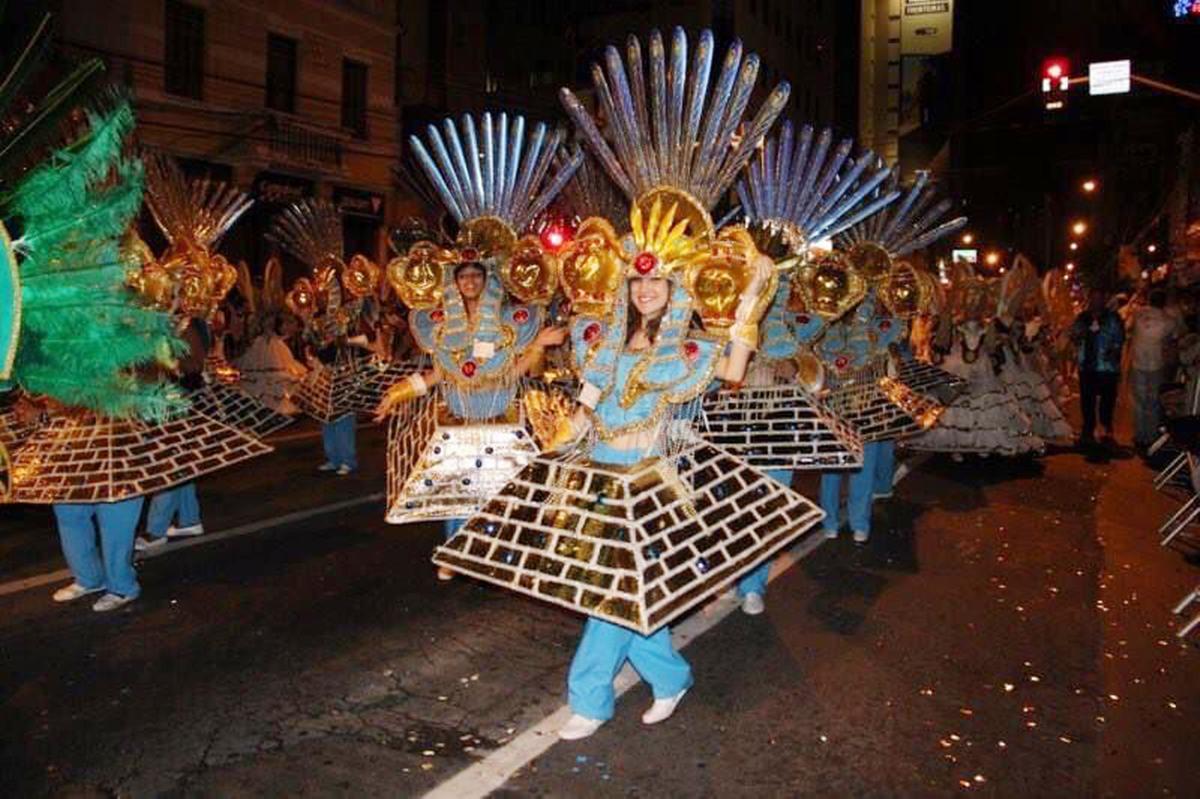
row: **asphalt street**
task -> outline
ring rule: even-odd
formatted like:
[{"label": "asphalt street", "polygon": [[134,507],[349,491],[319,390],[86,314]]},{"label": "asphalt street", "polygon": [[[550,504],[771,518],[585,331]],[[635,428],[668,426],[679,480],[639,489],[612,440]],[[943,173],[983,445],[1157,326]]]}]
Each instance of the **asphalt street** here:
[{"label": "asphalt street", "polygon": [[[842,539],[823,546],[772,582],[765,616],[729,615],[685,648],[698,682],[669,723],[646,729],[638,718],[651,698],[640,684],[620,699],[616,718],[585,742],[553,744],[498,787],[497,795],[1134,796],[1200,794],[1194,715],[1200,708],[1197,652],[1174,638],[1171,605],[1200,578],[1185,552],[1160,548],[1153,529],[1178,500],[1149,490],[1150,471],[1135,458],[1096,463],[1067,452],[1036,461],[930,459],[901,484],[894,499],[877,504],[874,536],[865,548]],[[273,454],[202,481],[201,500],[209,533],[241,528],[248,532],[172,549],[141,564],[142,599],[112,616],[49,601],[56,583],[37,580],[62,568],[50,514],[44,509],[4,509],[0,517],[0,788],[3,795],[236,796],[414,796],[508,752],[514,741],[563,705],[565,674],[582,618],[466,579],[438,584],[427,557],[441,535],[437,525],[391,527],[382,522],[383,445],[378,429],[360,434],[362,470],[349,478],[316,475],[320,440],[293,437]],[[314,513],[281,525],[270,520],[305,509]],[[320,508],[358,497],[363,501],[330,513]]]}]

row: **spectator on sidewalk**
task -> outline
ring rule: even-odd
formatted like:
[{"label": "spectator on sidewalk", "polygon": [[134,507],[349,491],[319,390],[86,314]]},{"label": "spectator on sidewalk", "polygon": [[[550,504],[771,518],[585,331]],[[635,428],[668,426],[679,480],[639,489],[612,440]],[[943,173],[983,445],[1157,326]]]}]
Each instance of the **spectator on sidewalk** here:
[{"label": "spectator on sidewalk", "polygon": [[1134,426],[1134,444],[1140,450],[1146,449],[1153,443],[1162,420],[1162,410],[1159,393],[1169,371],[1168,352],[1182,332],[1179,318],[1166,310],[1166,293],[1159,289],[1150,292],[1147,304],[1134,312],[1130,325],[1131,361],[1130,376]]},{"label": "spectator on sidewalk", "polygon": [[1113,419],[1118,389],[1125,332],[1120,316],[1108,307],[1106,293],[1099,289],[1092,289],[1087,309],[1077,316],[1071,328],[1071,339],[1076,349],[1076,358],[1079,369],[1079,385],[1083,423],[1080,440],[1081,447],[1095,444],[1095,430],[1098,412],[1100,423],[1104,430],[1104,444],[1115,445]]}]

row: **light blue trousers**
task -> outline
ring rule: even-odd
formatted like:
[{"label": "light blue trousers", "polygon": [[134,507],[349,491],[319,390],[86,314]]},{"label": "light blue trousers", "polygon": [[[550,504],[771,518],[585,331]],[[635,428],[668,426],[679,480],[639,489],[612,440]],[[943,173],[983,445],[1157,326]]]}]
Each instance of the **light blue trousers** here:
[{"label": "light blue trousers", "polygon": [[64,556],[76,582],[87,589],[102,588],[108,592],[125,597],[137,597],[141,592],[132,562],[134,537],[145,498],[141,496],[113,503],[77,504],[57,504],[53,506]]},{"label": "light blue trousers", "polygon": [[201,523],[200,508],[194,482],[189,482],[161,492],[152,496],[147,513],[146,530],[148,535],[157,538],[165,536],[172,521],[176,520],[179,527],[188,527]]},{"label": "light blue trousers", "polygon": [[452,518],[443,521],[443,530],[445,540],[450,540],[467,522],[467,518]]},{"label": "light blue trousers", "polygon": [[[768,560],[742,577],[737,586],[738,596],[742,597],[752,593],[765,597],[772,560]],[[766,470],[767,476],[786,487],[791,487],[792,471],[787,469]]]},{"label": "light blue trousers", "polygon": [[848,482],[847,507],[850,527],[853,531],[870,532],[872,499],[876,477],[876,464],[881,442],[869,442],[863,446],[863,466],[858,470],[849,472],[841,471],[827,471],[822,474],[820,488],[820,504],[826,515],[823,524],[827,530],[840,530],[842,522],[841,513],[841,497],[843,480]]},{"label": "light blue trousers", "polygon": [[613,716],[615,704],[614,681],[627,658],[650,687],[656,700],[675,696],[692,685],[693,679],[689,664],[673,647],[669,628],[664,626],[650,636],[643,636],[629,629],[593,617],[587,620],[581,640],[571,663],[568,678],[569,705],[575,713],[590,719],[606,721]]},{"label": "light blue trousers", "polygon": [[322,429],[322,438],[326,460],[338,467],[345,466],[353,470],[358,468],[356,453],[356,418],[354,414],[347,414],[334,421],[323,424]]},{"label": "light blue trousers", "polygon": [[874,475],[873,494],[878,495],[892,494],[895,471],[895,440],[880,441],[875,444],[877,448]]}]

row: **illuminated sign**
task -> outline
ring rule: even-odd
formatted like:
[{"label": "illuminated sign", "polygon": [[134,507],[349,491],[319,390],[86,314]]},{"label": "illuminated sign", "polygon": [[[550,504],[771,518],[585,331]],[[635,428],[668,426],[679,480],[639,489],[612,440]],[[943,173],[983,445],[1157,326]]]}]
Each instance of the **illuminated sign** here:
[{"label": "illuminated sign", "polygon": [[1131,63],[1128,59],[1119,61],[1099,62],[1089,64],[1089,95],[1121,94],[1130,92],[1131,80]]},{"label": "illuminated sign", "polygon": [[968,249],[953,249],[951,253],[951,259],[954,264],[960,262],[975,265],[978,263],[978,250],[973,248]]},{"label": "illuminated sign", "polygon": [[901,17],[901,51],[903,55],[933,55],[949,52],[952,46],[953,0],[904,0]]}]

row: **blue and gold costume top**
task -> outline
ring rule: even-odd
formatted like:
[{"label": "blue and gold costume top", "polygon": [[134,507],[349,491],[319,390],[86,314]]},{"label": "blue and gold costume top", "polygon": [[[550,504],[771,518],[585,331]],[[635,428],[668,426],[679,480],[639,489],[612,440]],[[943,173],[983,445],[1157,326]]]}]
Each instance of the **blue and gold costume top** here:
[{"label": "blue and gold costume top", "polygon": [[515,398],[518,384],[515,368],[518,358],[533,342],[541,329],[544,312],[539,306],[506,304],[504,290],[494,273],[489,272],[474,321],[468,318],[461,296],[454,283],[452,270],[446,270],[442,307],[428,310],[415,310],[410,313],[410,326],[416,345],[431,356],[444,381],[447,407],[456,417],[468,421],[481,421],[505,415]]}]

